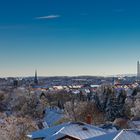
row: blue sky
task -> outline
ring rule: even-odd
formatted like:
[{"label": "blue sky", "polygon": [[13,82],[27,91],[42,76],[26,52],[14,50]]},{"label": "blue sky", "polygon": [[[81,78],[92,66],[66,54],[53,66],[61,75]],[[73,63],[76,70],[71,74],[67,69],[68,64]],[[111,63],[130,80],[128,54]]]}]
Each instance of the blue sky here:
[{"label": "blue sky", "polygon": [[73,75],[107,75],[129,73],[136,73],[136,62],[140,57],[140,1],[138,0],[65,0],[0,0],[0,68],[0,76],[29,76],[34,74],[34,69],[38,70],[39,75],[43,76],[66,75],[70,76]]}]

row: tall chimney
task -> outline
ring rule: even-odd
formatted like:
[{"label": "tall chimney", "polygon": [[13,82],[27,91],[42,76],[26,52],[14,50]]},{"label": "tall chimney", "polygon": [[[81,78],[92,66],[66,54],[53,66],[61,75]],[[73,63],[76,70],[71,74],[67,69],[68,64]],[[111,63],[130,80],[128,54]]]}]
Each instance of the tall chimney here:
[{"label": "tall chimney", "polygon": [[139,80],[140,78],[140,64],[138,60],[137,62],[137,80]]},{"label": "tall chimney", "polygon": [[87,125],[88,124],[92,124],[92,117],[89,113],[89,115],[87,115],[86,120]]}]

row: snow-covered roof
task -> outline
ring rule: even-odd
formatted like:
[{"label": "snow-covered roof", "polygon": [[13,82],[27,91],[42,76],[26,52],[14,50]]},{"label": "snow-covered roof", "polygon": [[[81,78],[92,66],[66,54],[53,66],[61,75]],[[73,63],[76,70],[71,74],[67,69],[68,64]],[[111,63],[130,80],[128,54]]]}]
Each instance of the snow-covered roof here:
[{"label": "snow-covered roof", "polygon": [[93,88],[96,88],[100,86],[101,85],[89,85]]},{"label": "snow-covered roof", "polygon": [[49,127],[53,126],[54,124],[55,123],[61,119],[62,117],[63,119],[63,114],[61,110],[57,108],[58,109],[52,109],[48,108],[46,109],[45,120]]},{"label": "snow-covered roof", "polygon": [[27,135],[29,138],[34,139],[44,138],[48,138],[49,139],[53,136],[60,130],[69,124],[66,123],[64,124],[63,124],[53,127],[49,128],[36,131],[31,133],[32,134]]},{"label": "snow-covered roof", "polygon": [[136,130],[122,130],[118,135],[116,138],[116,140],[140,140],[140,132]]},{"label": "snow-covered roof", "polygon": [[82,123],[70,123],[70,125],[69,125],[62,130],[61,133],[75,138],[81,139],[85,139],[95,136],[93,137],[101,135],[106,134],[106,133],[103,129],[90,125]]},{"label": "snow-covered roof", "polygon": [[140,121],[134,121],[133,122],[135,125],[139,125],[140,127]]},{"label": "snow-covered roof", "polygon": [[116,134],[117,136],[120,131],[119,132],[117,131],[115,132],[107,133],[107,134],[95,137],[87,139],[88,140],[114,140],[114,139],[116,136]]},{"label": "snow-covered roof", "polygon": [[80,122],[68,122],[70,123],[65,123],[57,126],[46,129],[40,130],[32,133],[28,135],[28,137],[33,139],[37,139],[41,138],[45,140],[56,140],[64,137],[67,136],[78,139],[89,140],[140,140],[140,131],[136,130],[124,130],[112,132],[108,132],[101,128],[91,125]]},{"label": "snow-covered roof", "polygon": [[64,137],[64,136],[68,136],[73,137],[79,139],[87,139],[89,138],[98,136],[106,134],[106,131],[100,128],[90,125],[83,123],[79,122],[81,123],[67,123],[63,124],[50,128],[41,130],[34,132],[27,136],[33,139],[42,138],[46,139],[44,140],[49,140],[53,139],[53,140]]},{"label": "snow-covered roof", "polygon": [[123,131],[119,131],[110,133],[96,137],[94,137],[86,140],[140,140],[140,132],[137,130],[121,130]]}]

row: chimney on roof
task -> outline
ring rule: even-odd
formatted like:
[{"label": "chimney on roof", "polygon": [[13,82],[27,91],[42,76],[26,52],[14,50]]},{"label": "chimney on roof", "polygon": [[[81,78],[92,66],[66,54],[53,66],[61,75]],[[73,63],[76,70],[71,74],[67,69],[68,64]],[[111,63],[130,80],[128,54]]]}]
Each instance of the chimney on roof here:
[{"label": "chimney on roof", "polygon": [[92,117],[89,113],[89,115],[87,115],[86,120],[87,125],[88,124],[92,124]]}]

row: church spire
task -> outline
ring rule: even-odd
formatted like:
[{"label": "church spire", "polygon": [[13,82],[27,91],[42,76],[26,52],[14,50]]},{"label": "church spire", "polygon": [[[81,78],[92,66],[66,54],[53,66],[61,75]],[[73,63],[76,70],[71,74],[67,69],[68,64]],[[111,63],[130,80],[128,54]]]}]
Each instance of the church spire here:
[{"label": "church spire", "polygon": [[38,83],[37,72],[37,71],[36,69],[35,72],[34,82],[37,86]]}]

